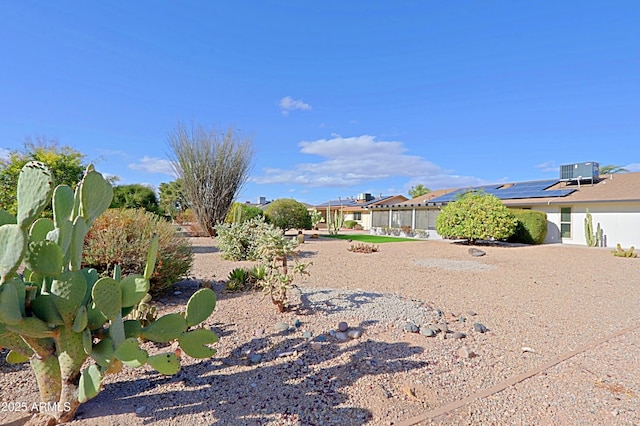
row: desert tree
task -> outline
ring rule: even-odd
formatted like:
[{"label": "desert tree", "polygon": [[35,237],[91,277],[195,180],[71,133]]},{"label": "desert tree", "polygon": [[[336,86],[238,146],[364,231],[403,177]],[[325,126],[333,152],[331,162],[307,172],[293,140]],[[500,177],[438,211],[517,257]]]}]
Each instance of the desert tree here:
[{"label": "desert tree", "polygon": [[[21,149],[11,150],[6,158],[0,158],[0,208],[15,215],[17,207],[17,184],[21,169],[30,161],[40,161],[44,163],[50,168],[56,184],[65,184],[73,188],[82,179],[86,165],[83,162],[85,155],[68,146],[61,146],[56,139],[38,136],[34,138],[26,138]],[[50,208],[47,208],[45,214],[51,215]]]},{"label": "desert tree", "polygon": [[412,186],[408,192],[410,197],[414,198],[430,193],[431,191],[432,190],[427,187],[426,188],[423,184],[419,184],[415,186]]},{"label": "desert tree", "polygon": [[231,205],[248,179],[253,160],[253,146],[251,138],[241,136],[237,131],[230,127],[224,132],[193,124],[189,127],[180,123],[168,134],[168,143],[171,150],[170,156],[176,173],[181,180],[183,195],[200,226],[211,236],[215,235],[215,225],[223,222]]},{"label": "desert tree", "polygon": [[188,206],[184,197],[181,179],[178,179],[174,181],[160,183],[158,188],[160,208],[173,219],[175,218],[177,214],[186,210]]},{"label": "desert tree", "polygon": [[604,165],[599,167],[599,173],[602,174],[609,174],[624,173],[628,172],[628,170],[622,166],[616,165],[610,164],[612,165]]},{"label": "desert tree", "polygon": [[268,222],[281,229],[285,232],[290,229],[311,229],[312,225],[312,221],[311,216],[305,205],[293,199],[282,198],[274,201],[269,204],[265,211],[265,215]]},{"label": "desert tree", "polygon": [[151,187],[140,184],[132,184],[128,185],[121,185],[113,187],[113,199],[110,208],[144,209],[149,212],[160,214],[161,210],[159,204],[158,198],[155,192]]}]

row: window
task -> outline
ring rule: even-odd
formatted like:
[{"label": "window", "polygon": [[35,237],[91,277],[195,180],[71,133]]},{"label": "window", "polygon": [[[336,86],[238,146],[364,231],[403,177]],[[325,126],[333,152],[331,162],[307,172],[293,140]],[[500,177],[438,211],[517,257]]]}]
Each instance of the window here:
[{"label": "window", "polygon": [[572,238],[571,233],[571,207],[562,207],[560,210],[560,232],[562,238]]},{"label": "window", "polygon": [[353,220],[359,221],[362,220],[362,213],[360,212],[354,212],[353,215]]}]

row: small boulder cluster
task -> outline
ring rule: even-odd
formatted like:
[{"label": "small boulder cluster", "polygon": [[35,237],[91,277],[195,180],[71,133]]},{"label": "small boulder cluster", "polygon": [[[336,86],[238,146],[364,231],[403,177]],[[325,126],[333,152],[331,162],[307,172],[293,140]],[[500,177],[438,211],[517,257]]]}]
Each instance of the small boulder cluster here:
[{"label": "small boulder cluster", "polygon": [[[449,329],[449,324],[443,317],[443,312],[438,310],[438,320],[429,325],[419,326],[414,321],[407,321],[404,327],[404,331],[410,333],[418,333],[427,337],[434,337],[441,334],[444,339],[462,339],[467,337],[466,333],[459,331],[454,331]],[[485,334],[489,329],[484,325],[478,322],[473,324],[473,331],[478,333]],[[457,318],[457,322],[464,323],[466,322],[466,318],[464,317]],[[475,315],[475,312],[469,312],[470,315]],[[451,318],[455,318],[455,315],[451,314]]]}]

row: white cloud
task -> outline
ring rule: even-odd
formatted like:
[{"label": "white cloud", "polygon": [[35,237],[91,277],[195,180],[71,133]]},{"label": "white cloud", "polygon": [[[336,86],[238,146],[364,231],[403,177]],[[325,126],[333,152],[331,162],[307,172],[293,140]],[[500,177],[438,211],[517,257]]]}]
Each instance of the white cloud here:
[{"label": "white cloud", "polygon": [[171,176],[176,177],[175,171],[171,162],[168,160],[155,157],[144,156],[138,163],[133,163],[128,165],[129,169],[144,171],[150,173],[158,173],[165,174]]},{"label": "white cloud", "polygon": [[286,96],[280,100],[279,105],[281,109],[283,115],[289,115],[290,111],[299,110],[307,111],[312,110],[312,106],[308,104],[301,100],[296,100],[289,96]]},{"label": "white cloud", "polygon": [[5,160],[9,159],[10,151],[2,148],[0,148],[0,160]]},{"label": "white cloud", "polygon": [[283,183],[296,184],[311,187],[344,187],[358,185],[375,180],[380,180],[393,177],[416,177],[446,175],[448,172],[421,157],[405,154],[406,149],[403,143],[392,141],[376,141],[374,136],[365,135],[351,138],[337,137],[312,141],[304,141],[299,143],[301,153],[321,156],[323,160],[316,163],[299,163],[292,170],[278,169],[273,168],[264,170],[264,175],[252,179],[255,183],[262,184]]},{"label": "white cloud", "polygon": [[630,172],[640,172],[640,163],[632,163],[625,166],[623,167],[626,169]]},{"label": "white cloud", "polygon": [[536,165],[535,167],[539,169],[543,172],[556,172],[559,170],[559,166],[557,165],[555,161],[546,161],[546,162]]}]

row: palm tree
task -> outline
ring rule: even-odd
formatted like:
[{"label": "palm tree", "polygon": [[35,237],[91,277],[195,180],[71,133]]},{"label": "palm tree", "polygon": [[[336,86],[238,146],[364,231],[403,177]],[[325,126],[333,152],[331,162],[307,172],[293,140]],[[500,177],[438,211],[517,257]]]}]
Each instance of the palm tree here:
[{"label": "palm tree", "polygon": [[409,189],[409,194],[411,198],[420,197],[418,196],[424,195],[430,192],[431,192],[431,190],[423,185],[424,184],[419,184],[415,186],[412,186],[410,190]]},{"label": "palm tree", "polygon": [[629,171],[628,170],[621,166],[615,165],[605,165],[599,167],[599,173],[602,174],[625,173]]}]

